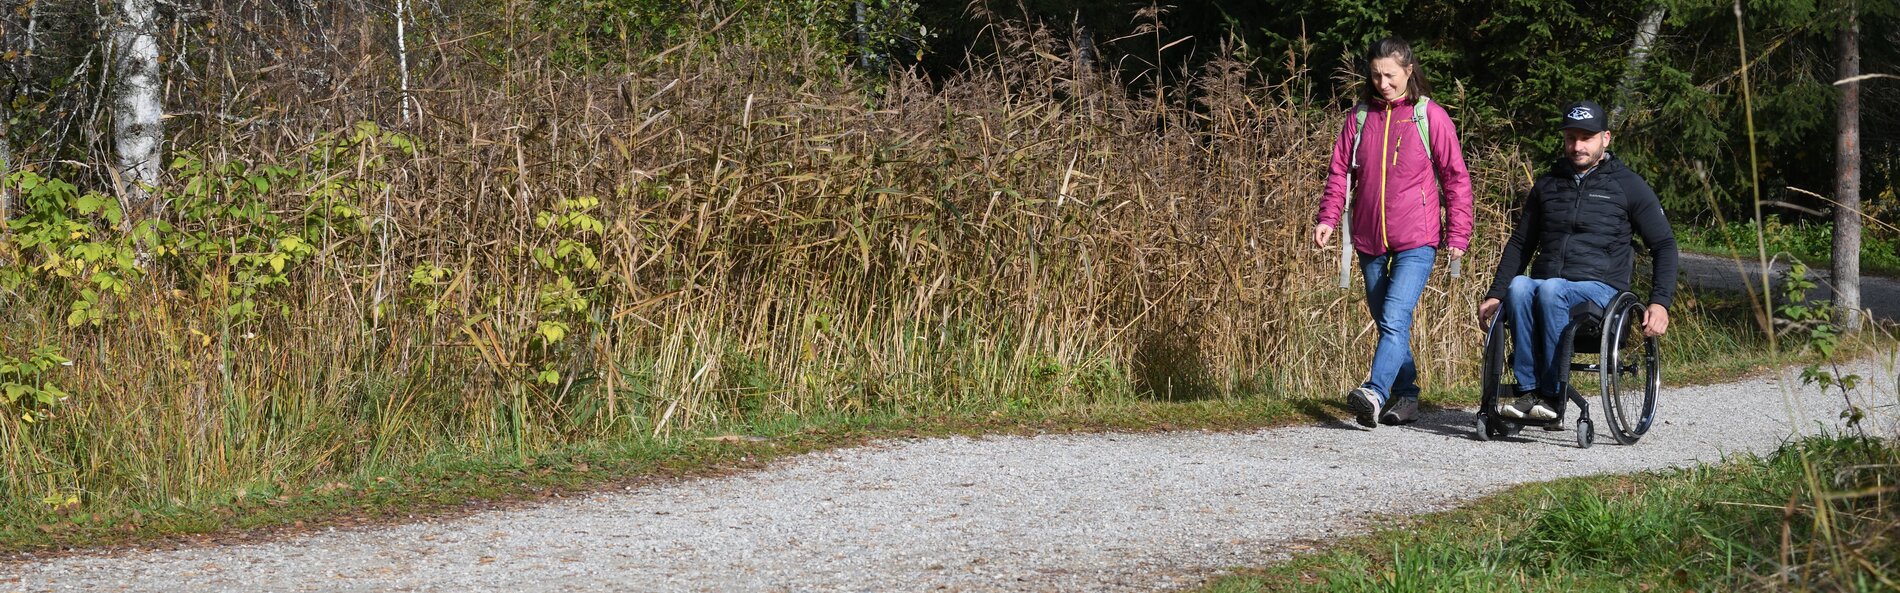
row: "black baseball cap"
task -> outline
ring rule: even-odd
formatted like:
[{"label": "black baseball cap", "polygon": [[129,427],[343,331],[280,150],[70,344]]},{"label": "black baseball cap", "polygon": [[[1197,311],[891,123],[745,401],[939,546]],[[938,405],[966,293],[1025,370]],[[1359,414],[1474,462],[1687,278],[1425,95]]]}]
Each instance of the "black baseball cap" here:
[{"label": "black baseball cap", "polygon": [[1608,114],[1601,106],[1592,101],[1584,100],[1565,107],[1561,129],[1579,129],[1594,132],[1602,132],[1608,129]]}]

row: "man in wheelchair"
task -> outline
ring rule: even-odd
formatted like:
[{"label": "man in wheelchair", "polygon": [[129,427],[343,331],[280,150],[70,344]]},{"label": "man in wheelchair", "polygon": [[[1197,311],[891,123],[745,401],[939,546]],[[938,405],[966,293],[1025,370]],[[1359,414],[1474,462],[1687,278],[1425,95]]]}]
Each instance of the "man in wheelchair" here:
[{"label": "man in wheelchair", "polygon": [[1505,418],[1551,423],[1562,416],[1562,400],[1575,394],[1559,393],[1571,361],[1557,359],[1569,350],[1561,342],[1575,306],[1587,301],[1604,308],[1620,292],[1629,290],[1634,260],[1632,235],[1639,236],[1653,258],[1653,288],[1642,316],[1642,332],[1649,337],[1661,336],[1667,328],[1678,268],[1678,253],[1673,234],[1658,199],[1646,181],[1607,151],[1611,141],[1606,112],[1594,102],[1580,101],[1564,109],[1560,158],[1551,169],[1535,180],[1521,214],[1500,257],[1495,279],[1478,310],[1480,324],[1486,327],[1502,308],[1511,329],[1516,402],[1498,407],[1497,414]]}]

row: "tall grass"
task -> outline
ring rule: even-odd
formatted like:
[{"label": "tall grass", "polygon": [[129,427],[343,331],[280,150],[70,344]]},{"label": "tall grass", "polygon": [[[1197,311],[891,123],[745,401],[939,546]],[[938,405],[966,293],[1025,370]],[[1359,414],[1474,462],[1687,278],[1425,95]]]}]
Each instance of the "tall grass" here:
[{"label": "tall grass", "polygon": [[[648,438],[787,415],[854,413],[959,414],[1017,406],[1061,411],[1116,401],[1336,394],[1360,380],[1373,334],[1359,290],[1331,287],[1335,258],[1307,241],[1339,113],[1295,99],[1299,80],[1257,80],[1240,62],[1218,61],[1180,86],[1132,97],[1114,80],[1072,69],[1061,43],[1033,28],[998,27],[999,55],[945,81],[903,72],[869,79],[799,42],[755,43],[739,28],[609,74],[549,67],[546,36],[458,30],[437,40],[416,87],[424,116],[397,136],[353,123],[395,113],[392,89],[357,84],[308,109],[269,108],[248,126],[179,126],[203,172],[173,171],[172,205],[261,203],[260,210],[180,216],[177,236],[197,236],[198,251],[158,251],[125,290],[101,297],[99,323],[66,327],[84,285],[52,275],[51,254],[9,239],[16,279],[0,311],[8,354],[51,343],[74,362],[46,375],[74,396],[30,422],[13,412],[0,419],[0,499],[18,512],[67,504],[146,507],[211,500],[405,466],[432,455],[524,454],[596,439]],[[1428,387],[1470,380],[1481,340],[1472,315],[1505,232],[1505,206],[1527,182],[1528,162],[1466,138],[1479,208],[1470,275],[1434,278],[1422,299],[1414,346]],[[387,63],[341,60],[327,80],[375,80]],[[297,71],[250,91],[288,101]],[[248,184],[267,165],[287,170],[272,184]],[[309,252],[286,251],[283,233],[306,238]]]}]

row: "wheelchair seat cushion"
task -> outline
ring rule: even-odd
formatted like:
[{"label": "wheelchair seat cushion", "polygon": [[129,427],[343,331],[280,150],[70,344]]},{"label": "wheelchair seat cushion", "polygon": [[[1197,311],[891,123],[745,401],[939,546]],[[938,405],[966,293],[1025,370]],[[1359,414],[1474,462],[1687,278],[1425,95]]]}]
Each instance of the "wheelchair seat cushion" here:
[{"label": "wheelchair seat cushion", "polygon": [[1601,334],[1604,323],[1605,312],[1603,307],[1586,300],[1572,307],[1570,313],[1570,329],[1573,335],[1573,354],[1596,354],[1601,348]]}]

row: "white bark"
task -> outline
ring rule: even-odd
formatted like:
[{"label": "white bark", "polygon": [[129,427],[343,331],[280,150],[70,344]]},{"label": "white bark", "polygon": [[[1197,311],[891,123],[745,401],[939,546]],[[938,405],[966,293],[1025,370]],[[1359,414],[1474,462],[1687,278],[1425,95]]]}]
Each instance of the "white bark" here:
[{"label": "white bark", "polygon": [[409,62],[406,44],[406,17],[408,5],[407,0],[397,0],[395,12],[396,24],[396,38],[399,61],[402,123],[408,124],[412,121],[413,99],[410,90]]},{"label": "white bark", "polygon": [[[10,141],[10,127],[8,123],[11,117],[6,105],[0,103],[0,180],[10,175],[13,158]],[[0,233],[6,232],[5,221],[10,220],[12,211],[12,192],[4,183],[0,181]]]},{"label": "white bark", "polygon": [[119,0],[111,32],[116,81],[113,119],[114,135],[121,198],[130,217],[139,218],[157,214],[151,190],[157,186],[160,171],[163,133],[163,108],[160,97],[161,77],[156,36],[156,0]]},{"label": "white bark", "polygon": [[1610,118],[1611,128],[1618,128],[1623,123],[1623,116],[1631,100],[1635,85],[1641,74],[1641,69],[1647,60],[1666,14],[1666,7],[1658,3],[1651,10],[1639,26],[1623,76],[1616,90],[1615,100]]},{"label": "white bark", "polygon": [[34,55],[37,49],[36,42],[36,32],[41,2],[34,2],[28,5],[28,17],[26,31],[26,47],[28,55]]},{"label": "white bark", "polygon": [[866,7],[862,0],[854,2],[855,37],[860,55],[859,59],[861,68],[871,71],[873,63],[877,60],[870,47],[870,41],[867,26]]},{"label": "white bark", "polygon": [[[1850,82],[1842,85],[1842,96],[1837,115],[1837,165],[1835,223],[1832,250],[1835,305],[1843,312],[1843,327],[1851,333],[1861,328],[1860,267],[1859,262],[1862,234],[1860,183],[1859,82]],[[1838,33],[1840,79],[1850,79],[1859,76],[1858,28],[1857,7],[1851,1],[1848,6],[1848,18]]]}]

